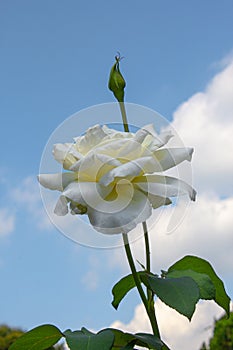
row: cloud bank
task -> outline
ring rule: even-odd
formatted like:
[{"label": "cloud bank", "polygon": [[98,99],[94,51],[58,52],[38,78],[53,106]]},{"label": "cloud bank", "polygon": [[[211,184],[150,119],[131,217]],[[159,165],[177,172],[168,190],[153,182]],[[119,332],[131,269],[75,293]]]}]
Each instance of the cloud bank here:
[{"label": "cloud bank", "polygon": [[[188,321],[184,316],[180,315],[174,310],[170,308],[157,299],[155,303],[155,307],[162,339],[172,350],[184,350],[182,349],[196,350],[200,349],[203,341],[207,341],[211,337],[214,319],[220,317],[222,313],[221,309],[212,302],[199,303],[196,308],[196,310],[191,322]],[[151,332],[151,330],[146,313],[142,304],[140,304],[135,309],[134,317],[129,324],[125,324],[119,321],[114,322],[110,327],[119,328],[122,330],[135,333],[139,332]]]}]

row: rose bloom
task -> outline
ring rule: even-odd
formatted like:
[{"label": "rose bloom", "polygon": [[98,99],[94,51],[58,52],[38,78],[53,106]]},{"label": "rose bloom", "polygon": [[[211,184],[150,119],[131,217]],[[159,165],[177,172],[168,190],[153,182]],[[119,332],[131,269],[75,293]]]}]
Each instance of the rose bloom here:
[{"label": "rose bloom", "polygon": [[119,233],[126,233],[133,229],[138,224],[147,220],[152,213],[152,209],[171,204],[171,198],[179,195],[188,194],[191,200],[195,200],[196,191],[186,183],[173,177],[165,176],[163,172],[186,160],[191,161],[193,148],[163,148],[172,136],[170,132],[166,131],[158,135],[152,125],[147,125],[135,133],[121,132],[104,126],[96,125],[87,130],[84,136],[74,138],[74,143],[55,144],[53,151],[54,158],[62,165],[66,172],[55,174],[42,174],[38,177],[41,185],[52,190],[60,190],[61,194],[54,211],[58,215],[63,216],[69,212],[73,214],[88,215],[91,224],[97,231],[108,234]]}]

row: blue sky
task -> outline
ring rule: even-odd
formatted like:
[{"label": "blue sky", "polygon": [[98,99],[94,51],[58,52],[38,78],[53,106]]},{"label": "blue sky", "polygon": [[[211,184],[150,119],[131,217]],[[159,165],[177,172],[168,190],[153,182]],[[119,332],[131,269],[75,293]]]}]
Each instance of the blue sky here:
[{"label": "blue sky", "polygon": [[[175,1],[149,0],[143,3],[138,1],[117,2],[102,0],[97,2],[85,1],[50,1],[1,0],[0,5],[0,64],[1,70],[0,93],[1,139],[0,191],[0,226],[0,273],[1,279],[0,322],[28,329],[42,323],[53,323],[64,329],[69,327],[74,329],[83,326],[94,329],[108,326],[117,319],[127,323],[132,319],[135,307],[139,301],[133,292],[117,313],[111,306],[111,288],[127,269],[110,261],[114,251],[88,248],[77,245],[46,224],[42,225],[44,214],[36,181],[42,152],[47,141],[54,129],[68,117],[81,109],[100,103],[114,102],[113,96],[107,88],[108,74],[118,50],[125,58],[120,65],[127,82],[126,101],[144,105],[157,111],[171,121],[177,108],[197,93],[205,90],[215,76],[225,68],[233,49],[232,32],[233,4],[231,0],[218,1],[180,0]],[[218,197],[227,195],[212,188]],[[228,278],[228,291],[233,291],[232,283]],[[88,276],[94,283],[87,283]],[[219,187],[217,181],[213,186]]]}]

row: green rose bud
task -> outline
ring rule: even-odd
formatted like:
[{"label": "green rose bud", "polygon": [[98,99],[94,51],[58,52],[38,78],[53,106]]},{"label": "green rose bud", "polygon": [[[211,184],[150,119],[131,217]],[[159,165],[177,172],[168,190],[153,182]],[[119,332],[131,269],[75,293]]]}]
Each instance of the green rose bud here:
[{"label": "green rose bud", "polygon": [[111,69],[108,86],[110,90],[111,90],[118,101],[119,102],[124,102],[124,89],[126,85],[126,83],[120,71],[119,67],[119,63],[121,59],[120,55],[118,54],[119,55],[115,56],[116,61],[112,68]]}]

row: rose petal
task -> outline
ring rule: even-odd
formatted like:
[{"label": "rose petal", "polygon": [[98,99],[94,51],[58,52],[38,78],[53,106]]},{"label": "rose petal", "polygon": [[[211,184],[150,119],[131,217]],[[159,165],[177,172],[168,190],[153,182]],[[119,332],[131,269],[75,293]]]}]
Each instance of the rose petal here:
[{"label": "rose petal", "polygon": [[112,214],[99,211],[93,208],[88,208],[88,216],[91,223],[97,231],[107,234],[111,234],[126,233],[130,231],[137,226],[137,224],[142,222],[148,219],[152,212],[151,205],[147,198],[142,192],[135,189],[133,197],[128,206],[122,210],[117,213]]},{"label": "rose petal", "polygon": [[134,180],[135,185],[136,185],[145,192],[155,195],[166,197],[172,197],[181,195],[188,194],[191,200],[195,201],[196,195],[196,191],[189,185],[185,182],[175,178],[167,176],[155,175],[146,175],[139,177]]},{"label": "rose petal", "polygon": [[53,190],[63,191],[65,187],[77,178],[77,174],[73,173],[68,173],[67,171],[67,173],[47,174],[42,174],[38,175],[38,180],[40,184],[46,188]]},{"label": "rose petal", "polygon": [[153,209],[155,209],[165,205],[169,205],[173,202],[168,198],[159,196],[151,194],[152,193],[148,193],[147,195],[149,200],[152,205]]},{"label": "rose petal", "polygon": [[170,130],[166,131],[163,131],[158,135],[155,130],[153,124],[148,124],[141,129],[137,131],[135,135],[135,139],[139,142],[142,142],[143,146],[147,148],[151,151],[153,151],[161,147],[166,144],[173,135]]},{"label": "rose petal", "polygon": [[66,169],[68,170],[73,163],[77,161],[78,157],[77,159],[71,152],[73,147],[73,144],[71,143],[66,143],[62,144],[55,144],[53,148],[53,155],[56,161],[57,161],[63,165],[64,169]]},{"label": "rose petal", "polygon": [[105,137],[107,136],[106,132],[104,132],[102,127],[100,125],[96,125],[92,127],[91,127],[86,131],[85,135],[74,139],[76,142],[76,147],[78,151],[79,152],[84,155],[88,153],[90,150],[101,142],[102,142]]},{"label": "rose petal", "polygon": [[157,160],[161,166],[161,170],[166,170],[175,166],[184,161],[184,160],[191,161],[192,156],[193,152],[193,148],[168,148],[166,149],[158,150],[154,152],[154,156]]},{"label": "rose petal", "polygon": [[140,174],[142,170],[141,169],[135,162],[129,162],[127,163],[122,165],[118,167],[113,169],[103,176],[99,181],[101,185],[107,186],[111,183],[113,182],[116,177],[121,178],[132,180],[132,179]]},{"label": "rose petal", "polygon": [[92,152],[90,152],[87,156],[77,162],[69,169],[78,173],[78,181],[91,182],[98,182],[100,178],[114,168],[121,165],[121,162],[118,160],[109,156],[101,154],[96,154]]},{"label": "rose petal", "polygon": [[133,133],[121,131],[110,128],[107,127],[109,126],[103,125],[102,130],[109,136],[110,136],[111,140],[113,137],[114,139],[117,138],[131,138],[135,135]]},{"label": "rose petal", "polygon": [[142,143],[146,137],[146,136],[151,135],[151,136],[153,135],[150,130],[152,127],[153,129],[153,133],[155,132],[152,124],[148,124],[150,125],[147,125],[137,131],[134,136],[134,140],[140,143]]},{"label": "rose petal", "polygon": [[104,185],[106,186],[113,182],[115,178],[126,178],[130,180],[144,173],[153,173],[157,171],[161,171],[161,167],[159,163],[152,157],[143,157],[126,163],[118,167],[113,169],[106,174],[101,178],[99,182]]},{"label": "rose petal", "polygon": [[156,136],[154,141],[152,145],[151,146],[151,151],[152,151],[163,146],[168,143],[169,140],[174,136],[170,130],[166,130],[168,131],[163,131],[157,136]]},{"label": "rose petal", "polygon": [[54,212],[56,215],[61,216],[65,216],[68,212],[68,201],[65,196],[61,195],[59,198],[59,199],[55,207]]},{"label": "rose petal", "polygon": [[[81,170],[84,171],[89,170],[94,167],[99,168],[105,165],[107,165],[111,167],[111,168],[116,167],[121,165],[121,162],[111,156],[106,155],[93,152],[90,152],[87,156],[73,164],[70,170],[73,171],[77,172]],[[96,165],[96,161],[100,161],[100,163]]]},{"label": "rose petal", "polygon": [[[133,138],[123,138],[125,139],[119,138],[121,139],[107,139],[106,142],[103,142],[99,145],[93,149],[96,154],[104,154],[110,156],[114,158],[123,158],[129,160],[133,160],[131,159],[138,158],[141,154],[143,149],[141,145],[133,140]],[[135,148],[137,148],[140,150],[139,155],[134,155],[135,151]]]},{"label": "rose petal", "polygon": [[97,207],[99,202],[103,201],[108,194],[112,191],[112,186],[106,187],[102,186],[99,184],[95,182],[72,182],[67,186],[63,192],[63,195],[69,199],[79,204],[81,204],[85,206],[87,205],[95,207]]}]

